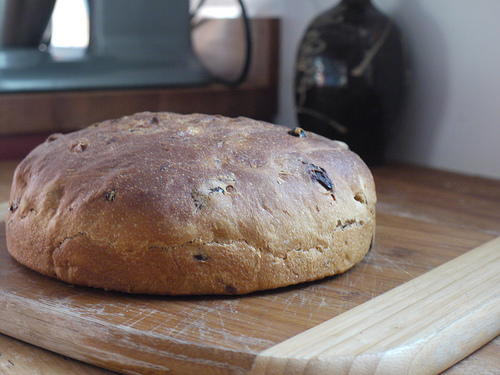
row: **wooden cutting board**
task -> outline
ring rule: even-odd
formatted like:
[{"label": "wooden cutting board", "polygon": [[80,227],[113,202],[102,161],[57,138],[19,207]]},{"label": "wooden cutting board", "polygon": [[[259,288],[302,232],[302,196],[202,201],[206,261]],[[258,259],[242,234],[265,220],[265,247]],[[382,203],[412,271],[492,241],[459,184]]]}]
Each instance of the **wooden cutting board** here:
[{"label": "wooden cutting board", "polygon": [[[495,231],[477,231],[478,219],[470,226],[456,225],[461,215],[452,220],[438,220],[445,211],[438,206],[430,212],[421,204],[404,208],[394,199],[387,197],[378,204],[376,241],[372,250],[362,262],[346,273],[316,282],[238,297],[171,297],[135,296],[67,285],[35,273],[18,264],[7,254],[4,229],[0,233],[0,332],[64,355],[123,373],[135,373],[214,374],[345,374],[405,373],[424,374],[439,373],[482,346],[500,333],[500,241]],[[434,198],[438,203],[446,195]]]}]

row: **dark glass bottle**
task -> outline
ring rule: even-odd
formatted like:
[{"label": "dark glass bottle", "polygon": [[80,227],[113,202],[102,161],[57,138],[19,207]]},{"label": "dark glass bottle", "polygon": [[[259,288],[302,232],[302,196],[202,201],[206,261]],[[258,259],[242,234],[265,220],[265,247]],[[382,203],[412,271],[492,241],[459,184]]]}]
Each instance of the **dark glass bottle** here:
[{"label": "dark glass bottle", "polygon": [[309,26],[299,46],[297,61],[295,83],[295,93],[297,117],[301,127],[333,139],[342,140],[370,166],[383,163],[389,134],[400,111],[405,85],[405,62],[400,30],[392,21],[373,6],[369,0],[343,0],[336,6],[317,17]]}]

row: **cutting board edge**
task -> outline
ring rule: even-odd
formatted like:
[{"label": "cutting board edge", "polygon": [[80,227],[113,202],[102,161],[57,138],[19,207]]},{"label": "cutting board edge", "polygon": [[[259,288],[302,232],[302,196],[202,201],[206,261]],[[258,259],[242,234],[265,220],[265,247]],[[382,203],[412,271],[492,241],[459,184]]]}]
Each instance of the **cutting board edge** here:
[{"label": "cutting board edge", "polygon": [[[212,369],[213,373],[222,374],[244,373],[249,371],[254,360],[258,353],[238,353],[239,358],[246,357],[246,367],[228,363],[225,357],[229,358],[237,352],[231,349],[215,346],[203,345],[185,340],[172,339],[170,345],[172,349],[180,345],[187,347],[196,355],[191,357],[181,353],[177,353],[166,346],[165,335],[158,335],[153,332],[142,340],[134,341],[134,339],[145,335],[141,331],[131,327],[119,326],[72,314],[72,318],[68,318],[66,313],[56,314],[46,305],[37,301],[27,301],[21,297],[17,299],[11,295],[5,299],[6,293],[0,293],[0,333],[61,355],[114,371],[124,371],[140,373],[146,369],[151,370],[155,373],[174,369],[182,371],[186,367],[191,369],[199,366],[201,370]],[[113,350],[98,350],[96,345],[87,345],[97,338],[100,343],[104,342],[113,347]],[[47,326],[42,330],[47,334],[43,335],[29,330],[29,326],[35,322]],[[43,319],[50,313],[51,320],[59,318],[64,322],[48,327],[52,322]],[[25,314],[26,308],[25,303],[31,303],[32,316]],[[58,329],[58,336],[49,334],[51,329]],[[218,358],[209,358],[214,351],[219,353]],[[155,357],[154,361],[146,362],[147,357]],[[127,334],[122,334],[125,327]],[[102,340],[104,336],[109,340]]]},{"label": "cutting board edge", "polygon": [[[322,338],[325,342],[324,355],[312,352],[310,354],[292,355],[303,349],[307,352],[308,345],[307,340],[315,333],[317,338],[322,332],[326,332],[346,316],[373,304],[390,294],[394,295],[400,290],[428,276],[438,274],[440,269],[458,266],[462,260],[469,261],[472,256],[478,254],[494,255],[500,248],[500,237],[497,237],[428,272],[338,316],[259,353],[252,368],[251,375],[285,375],[293,368],[295,373],[303,375],[321,375],[326,373],[334,375],[348,374],[362,368],[364,374],[382,373],[386,375],[406,373],[419,374],[438,374],[452,366],[500,335],[500,290],[484,305],[476,304],[474,308],[466,312],[456,320],[444,326],[435,333],[398,347],[393,347],[373,353],[368,352],[357,355],[331,355],[334,339],[330,339],[327,334]],[[451,349],[442,343],[446,342],[463,343],[460,347],[455,349],[444,363],[443,350]],[[500,265],[500,257],[496,256],[496,265]],[[483,335],[478,337],[478,327]],[[495,265],[487,264],[492,270]],[[358,338],[363,332],[357,332]],[[349,345],[349,339],[344,344]]]}]

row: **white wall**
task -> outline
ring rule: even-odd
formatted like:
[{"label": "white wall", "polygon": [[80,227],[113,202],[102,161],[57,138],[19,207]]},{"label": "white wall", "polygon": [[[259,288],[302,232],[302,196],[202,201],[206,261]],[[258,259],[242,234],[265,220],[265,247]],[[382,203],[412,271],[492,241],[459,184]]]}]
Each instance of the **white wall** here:
[{"label": "white wall", "polygon": [[460,0],[403,0],[389,10],[405,32],[411,50],[414,76],[413,85],[401,130],[391,148],[391,154],[393,158],[460,172],[500,178],[500,88],[500,23],[498,19],[500,12],[500,2],[496,0],[478,0],[474,1]]},{"label": "white wall", "polygon": [[[389,154],[392,159],[411,162],[438,168],[500,179],[500,81],[500,0],[373,0],[374,4],[397,22],[406,36],[412,59],[413,83],[403,121],[392,143]],[[306,27],[313,17],[328,8],[337,4],[339,0],[245,0],[250,14],[279,16],[282,20],[280,102],[276,123],[295,126],[293,99],[293,67],[297,46]]]}]

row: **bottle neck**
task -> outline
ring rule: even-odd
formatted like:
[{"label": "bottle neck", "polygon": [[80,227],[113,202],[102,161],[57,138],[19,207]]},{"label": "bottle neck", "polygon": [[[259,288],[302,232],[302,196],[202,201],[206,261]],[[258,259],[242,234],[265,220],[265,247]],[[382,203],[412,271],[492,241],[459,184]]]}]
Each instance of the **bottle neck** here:
[{"label": "bottle neck", "polygon": [[363,7],[371,5],[371,1],[369,0],[342,0],[340,4],[342,5],[351,6],[358,6]]}]

